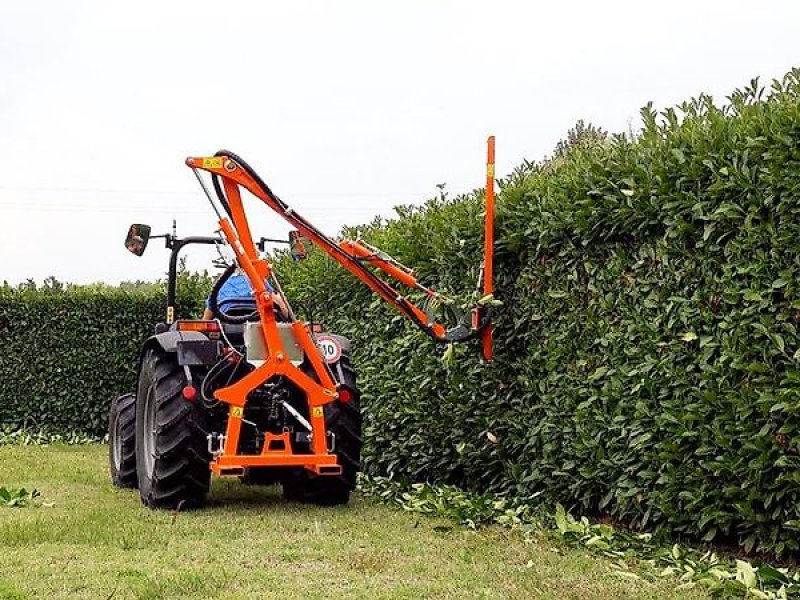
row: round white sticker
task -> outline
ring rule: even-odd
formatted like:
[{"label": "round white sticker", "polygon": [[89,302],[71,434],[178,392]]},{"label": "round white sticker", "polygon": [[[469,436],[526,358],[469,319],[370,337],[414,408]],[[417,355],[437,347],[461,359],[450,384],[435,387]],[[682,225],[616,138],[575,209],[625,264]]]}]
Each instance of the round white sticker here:
[{"label": "round white sticker", "polygon": [[341,358],[342,350],[341,344],[333,337],[324,334],[316,336],[316,342],[322,353],[324,360],[328,363],[335,363]]}]

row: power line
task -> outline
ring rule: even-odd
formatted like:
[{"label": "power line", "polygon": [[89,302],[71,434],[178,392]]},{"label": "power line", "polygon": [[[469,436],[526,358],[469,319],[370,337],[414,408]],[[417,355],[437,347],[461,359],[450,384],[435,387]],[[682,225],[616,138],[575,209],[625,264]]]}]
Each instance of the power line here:
[{"label": "power line", "polygon": [[[182,206],[169,207],[157,206],[94,206],[70,204],[33,204],[5,203],[0,200],[0,210],[11,212],[49,212],[87,214],[118,214],[145,213],[153,215],[167,215],[173,217],[179,217],[183,215],[201,215],[212,216],[211,212],[204,208],[189,208]],[[309,210],[309,214],[313,213],[316,216],[326,217],[339,216],[348,219],[371,220],[379,216],[379,212],[374,209],[334,208],[323,207]]]},{"label": "power line", "polygon": [[[59,187],[2,186],[0,186],[0,191],[17,192],[73,193],[140,194],[187,196],[196,196],[199,192],[191,191],[154,190],[132,189],[77,188]],[[293,191],[292,196],[345,197],[396,197],[400,196],[411,197],[424,197],[435,192],[415,192],[411,191],[397,192],[378,191],[374,192],[337,192]]]},{"label": "power line", "polygon": [[[78,204],[74,203],[44,203],[38,202],[30,203],[10,202],[0,200],[0,209],[9,211],[30,212],[59,212],[82,213],[120,213],[145,212],[149,214],[178,215],[212,215],[210,211],[204,207],[173,206],[169,207],[140,204],[133,206]],[[337,215],[372,219],[377,214],[375,208],[356,208],[344,207],[338,208],[319,207],[308,209],[309,214],[328,216]]]}]

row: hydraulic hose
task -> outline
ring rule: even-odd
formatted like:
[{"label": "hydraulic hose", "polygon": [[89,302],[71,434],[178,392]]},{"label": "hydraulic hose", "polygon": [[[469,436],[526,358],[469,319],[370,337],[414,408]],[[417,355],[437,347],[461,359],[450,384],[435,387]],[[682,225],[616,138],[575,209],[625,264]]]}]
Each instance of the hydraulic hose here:
[{"label": "hydraulic hose", "polygon": [[228,217],[232,218],[232,215],[230,207],[226,197],[219,182],[219,176],[213,173],[212,172],[211,177],[213,186],[217,196],[220,203],[223,207]]}]

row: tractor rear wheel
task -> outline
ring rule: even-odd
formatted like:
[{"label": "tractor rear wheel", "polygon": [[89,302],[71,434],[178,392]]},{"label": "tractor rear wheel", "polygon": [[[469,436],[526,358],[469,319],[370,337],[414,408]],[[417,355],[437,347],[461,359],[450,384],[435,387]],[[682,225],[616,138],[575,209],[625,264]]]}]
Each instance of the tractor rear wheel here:
[{"label": "tractor rear wheel", "polygon": [[186,400],[182,394],[186,379],[183,368],[179,365],[175,354],[151,347],[144,355],[140,370],[136,406],[136,459],[140,494],[143,503],[150,508],[179,509],[201,506],[210,487],[209,456],[205,428],[205,414],[202,407]]},{"label": "tractor rear wheel", "polygon": [[132,392],[113,398],[110,409],[108,434],[109,438],[109,465],[112,482],[116,487],[125,488],[136,488],[138,484],[136,465],[135,435],[136,429],[136,397]]},{"label": "tractor rear wheel", "polygon": [[314,475],[307,471],[297,472],[282,481],[284,499],[327,506],[347,504],[351,491],[355,489],[357,477],[360,468],[362,416],[360,410],[360,395],[356,381],[356,375],[347,356],[343,355],[339,362],[330,366],[342,386],[351,392],[351,398],[348,402],[335,401],[324,406],[325,423],[329,432],[333,434],[334,446],[333,451],[342,467],[342,473],[338,475]]}]

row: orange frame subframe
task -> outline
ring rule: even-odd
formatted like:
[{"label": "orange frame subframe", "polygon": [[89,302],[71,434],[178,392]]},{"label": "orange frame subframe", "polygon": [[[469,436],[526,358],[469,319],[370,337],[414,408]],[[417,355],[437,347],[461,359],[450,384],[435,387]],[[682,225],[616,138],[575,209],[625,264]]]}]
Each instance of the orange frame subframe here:
[{"label": "orange frame subframe", "polygon": [[[301,466],[317,474],[337,474],[341,472],[336,456],[328,451],[323,406],[338,399],[336,385],[306,325],[296,320],[291,324],[295,338],[309,360],[318,382],[292,364],[285,351],[275,317],[272,296],[263,282],[272,274],[270,262],[258,255],[243,207],[240,187],[243,187],[296,227],[299,233],[306,237],[388,303],[425,330],[437,342],[464,341],[469,338],[453,339],[446,328],[384,281],[365,269],[362,263],[366,263],[386,274],[397,282],[433,297],[439,295],[419,283],[413,273],[373,248],[369,248],[358,241],[344,240],[338,243],[327,238],[279,200],[241,164],[222,151],[213,157],[191,157],[186,159],[187,166],[214,174],[222,179],[230,217],[219,216],[220,229],[234,252],[240,268],[246,273],[253,289],[268,357],[267,361],[234,384],[215,392],[215,397],[230,406],[229,418],[223,450],[211,463],[211,470],[218,475],[236,475],[245,467]],[[276,435],[267,433],[261,455],[237,455],[244,407],[249,393],[270,379],[278,375],[286,377],[306,393],[311,425],[311,454],[293,454],[288,434]],[[491,294],[493,290],[494,136],[488,139],[484,262],[482,266],[483,294]],[[473,311],[472,332],[480,336],[483,358],[489,362],[492,358],[492,328],[490,322],[481,322],[482,308],[476,307]]]},{"label": "orange frame subframe", "polygon": [[[280,210],[274,202],[236,162],[226,157],[208,157],[204,158],[188,158],[186,162],[189,167],[207,171],[221,176],[230,209],[230,219],[222,217],[219,222],[220,229],[234,252],[239,266],[246,274],[253,289],[268,357],[264,363],[234,384],[216,391],[215,397],[229,406],[229,416],[223,450],[211,462],[211,471],[217,475],[239,475],[246,467],[302,467],[317,474],[340,474],[341,469],[336,456],[328,450],[323,406],[338,399],[336,385],[306,325],[296,319],[292,324],[293,333],[318,378],[318,382],[291,363],[282,342],[275,316],[273,298],[264,283],[271,274],[270,262],[258,255],[243,207],[239,185],[243,187],[276,210]],[[276,376],[282,376],[291,381],[306,394],[311,426],[311,454],[293,454],[288,433],[280,435],[267,434],[261,455],[240,455],[237,451],[239,444],[243,412],[249,393]]]}]

